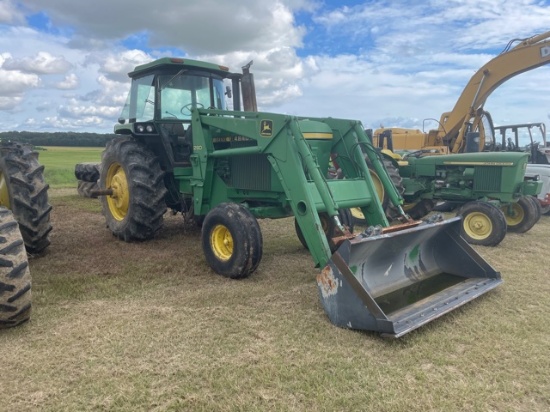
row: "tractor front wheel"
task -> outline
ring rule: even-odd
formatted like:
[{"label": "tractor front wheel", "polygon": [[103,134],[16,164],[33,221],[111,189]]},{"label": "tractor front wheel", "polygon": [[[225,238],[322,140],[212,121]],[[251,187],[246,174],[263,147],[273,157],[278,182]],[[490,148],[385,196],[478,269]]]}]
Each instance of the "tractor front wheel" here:
[{"label": "tractor front wheel", "polygon": [[18,224],[11,212],[5,208],[0,206],[0,329],[16,326],[26,321],[30,318],[31,310],[31,277],[25,248],[21,233],[19,229]]},{"label": "tractor front wheel", "polygon": [[101,190],[107,189],[113,192],[109,195],[101,197],[102,208],[108,227],[115,236],[126,241],[151,239],[162,226],[164,214],[166,210],[165,198],[166,190],[164,185],[163,174],[156,156],[144,146],[130,137],[123,137],[111,140],[103,153],[99,184]]},{"label": "tractor front wheel", "polygon": [[490,246],[496,246],[504,239],[507,229],[506,219],[502,211],[497,207],[489,203],[480,201],[473,201],[465,204],[461,207],[458,213],[463,219],[461,232],[462,236],[468,243],[477,245]]},{"label": "tractor front wheel", "polygon": [[538,220],[539,216],[539,212],[536,205],[530,200],[530,196],[522,196],[515,202],[507,204],[502,206],[501,209],[505,216],[509,231],[519,233],[524,233],[531,229]]},{"label": "tractor front wheel", "polygon": [[208,265],[218,274],[233,279],[240,279],[245,278],[255,271],[259,264],[263,253],[263,243],[260,228],[256,219],[247,208],[235,203],[221,203],[207,214],[202,225],[201,240],[203,251]]}]

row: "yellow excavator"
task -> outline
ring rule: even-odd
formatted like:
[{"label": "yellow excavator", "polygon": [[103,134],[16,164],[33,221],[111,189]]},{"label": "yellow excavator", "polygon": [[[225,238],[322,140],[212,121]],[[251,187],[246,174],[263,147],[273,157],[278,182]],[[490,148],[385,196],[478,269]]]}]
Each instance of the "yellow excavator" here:
[{"label": "yellow excavator", "polygon": [[[475,73],[467,84],[456,103],[452,111],[443,113],[440,119],[438,129],[426,133],[417,129],[391,128],[380,128],[373,132],[374,145],[392,150],[421,150],[427,153],[459,153],[475,151],[482,151],[494,144],[494,129],[490,114],[483,109],[484,104],[493,91],[506,81],[517,75],[550,63],[550,31],[524,39],[512,39],[502,52],[483,66]],[[518,40],[519,44],[512,47]]]}]

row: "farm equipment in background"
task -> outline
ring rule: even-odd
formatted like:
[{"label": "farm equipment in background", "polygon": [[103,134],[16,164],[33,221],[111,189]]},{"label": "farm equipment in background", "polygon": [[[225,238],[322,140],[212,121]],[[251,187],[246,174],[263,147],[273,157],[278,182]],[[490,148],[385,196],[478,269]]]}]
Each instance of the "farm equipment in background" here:
[{"label": "farm equipment in background", "polygon": [[[546,215],[550,213],[550,142],[547,142],[546,135],[546,127],[544,123],[540,122],[536,123],[528,123],[507,125],[495,127],[495,138],[500,134],[501,141],[496,143],[494,150],[509,151],[526,152],[530,154],[529,163],[526,168],[526,176],[529,178],[539,177],[543,184],[543,188],[538,195],[538,199],[541,206],[541,212]],[[520,142],[521,138],[529,142],[525,145]]]},{"label": "farm equipment in background", "polygon": [[94,198],[98,198],[94,194],[99,188],[98,184],[100,169],[100,163],[87,162],[85,163],[77,163],[75,166],[75,176],[77,180],[77,191],[80,196],[85,197]]},{"label": "farm equipment in background", "polygon": [[403,182],[404,189],[405,208],[412,217],[420,218],[430,211],[436,201],[444,201],[449,205],[459,207],[458,214],[463,218],[462,235],[469,243],[490,246],[498,245],[505,237],[507,230],[520,233],[528,231],[538,220],[540,213],[535,197],[541,191],[542,185],[537,176],[525,177],[525,171],[528,160],[528,153],[491,153],[485,152],[428,156],[415,156],[414,152],[404,157],[400,163],[399,169]]},{"label": "farm equipment in background", "polygon": [[[501,142],[496,141],[495,151],[509,151],[526,152],[530,154],[530,163],[535,164],[550,164],[550,143],[546,139],[546,127],[544,123],[529,123],[506,125],[494,127],[495,133],[495,138],[500,134]],[[522,145],[520,139],[528,139],[529,143]]]},{"label": "farm equipment in background", "polygon": [[495,145],[494,128],[490,114],[484,110],[484,104],[493,91],[506,81],[520,74],[537,68],[550,63],[550,31],[522,40],[516,46],[511,47],[514,40],[510,41],[504,51],[481,67],[471,78],[463,90],[452,111],[443,113],[440,118],[438,129],[425,133],[416,129],[390,128],[376,130],[373,134],[374,145],[382,147],[377,140],[380,135],[389,129],[392,133],[392,142],[394,150],[414,150],[439,151],[453,153],[461,153],[475,151],[482,151]]},{"label": "farm equipment in background", "polygon": [[[538,192],[533,192],[532,176],[528,175],[523,189],[519,188],[520,181],[508,182],[501,182],[503,188],[498,188],[498,178],[490,185],[491,196],[482,195],[478,198],[462,197],[461,193],[469,193],[474,195],[476,191],[467,191],[453,190],[451,202],[445,197],[438,196],[449,192],[438,188],[445,180],[439,179],[433,164],[439,161],[421,158],[439,155],[463,156],[454,160],[457,164],[468,161],[468,157],[465,153],[496,150],[495,130],[490,114],[483,109],[486,100],[496,88],[509,79],[524,72],[548,64],[550,60],[550,31],[521,41],[514,48],[511,41],[503,52],[488,62],[474,74],[464,89],[451,112],[446,112],[441,115],[438,129],[425,133],[417,129],[391,128],[381,128],[373,132],[373,142],[375,146],[390,152],[388,157],[400,158],[392,153],[407,154],[408,161],[416,158],[414,167],[422,167],[421,164],[432,165],[423,169],[422,176],[419,181],[415,181],[416,173],[410,171],[407,161],[403,162],[396,161],[400,172],[408,176],[403,182],[407,194],[405,209],[412,217],[419,218],[430,212],[438,201],[444,201],[446,209],[463,205],[467,211],[471,210],[470,201],[489,201],[496,204],[504,213],[508,228],[513,231],[523,232],[530,229],[537,220],[539,212],[538,205],[533,208],[531,196],[540,195],[540,183]],[[494,209],[483,206],[484,211],[480,211],[477,203],[474,212],[479,219],[464,218],[464,235],[475,244],[494,244],[502,235],[494,236],[489,232],[495,227],[488,224],[495,219],[489,216],[495,214]],[[486,171],[489,162],[496,162],[493,169],[499,168],[499,160],[492,155],[476,157]],[[509,198],[509,187],[513,187],[515,195]],[[480,177],[476,176],[476,186],[481,187]],[[455,183],[451,182],[451,186],[459,182],[454,177]],[[471,181],[470,177],[466,177],[465,181]],[[464,170],[473,170],[471,166]],[[517,180],[517,173],[512,173]],[[429,175],[428,170],[434,173]],[[407,166],[409,170],[402,169]]]},{"label": "farm equipment in background", "polygon": [[[120,136],[109,142],[102,156],[98,195],[108,227],[115,236],[126,241],[150,239],[161,228],[167,207],[202,226],[201,243],[207,264],[218,274],[234,279],[248,277],[261,263],[263,239],[257,219],[295,217],[296,233],[322,272],[317,276],[319,295],[330,320],[337,326],[381,332],[382,336],[399,337],[479,296],[501,284],[500,274],[484,261],[459,235],[460,220],[426,222],[412,221],[402,210],[399,196],[359,121],[325,118],[307,118],[257,112],[253,78],[247,64],[241,73],[231,73],[226,67],[186,59],[164,58],[137,67],[131,74],[132,86],[115,131]],[[402,223],[390,227],[376,192],[363,151],[376,171],[380,183],[401,215]],[[359,207],[370,225],[364,233],[354,234],[349,230],[349,208]],[[336,157],[345,179],[326,179],[331,157]],[[225,96],[232,98],[233,110],[226,110]],[[224,87],[224,80],[231,81],[232,87]]]}]

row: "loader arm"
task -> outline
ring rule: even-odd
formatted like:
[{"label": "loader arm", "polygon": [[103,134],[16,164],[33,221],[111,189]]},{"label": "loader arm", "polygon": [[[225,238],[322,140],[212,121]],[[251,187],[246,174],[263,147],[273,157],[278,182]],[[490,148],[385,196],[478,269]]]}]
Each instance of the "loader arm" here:
[{"label": "loader arm", "polygon": [[[507,49],[480,68],[471,78],[456,103],[452,111],[442,114],[437,137],[445,144],[449,145],[453,153],[458,153],[464,151],[465,137],[467,130],[466,124],[476,120],[474,119],[482,115],[482,108],[488,98],[494,90],[506,81],[517,75],[550,63],[550,31],[523,40],[511,49]],[[484,144],[482,135],[481,140],[480,145]]]}]

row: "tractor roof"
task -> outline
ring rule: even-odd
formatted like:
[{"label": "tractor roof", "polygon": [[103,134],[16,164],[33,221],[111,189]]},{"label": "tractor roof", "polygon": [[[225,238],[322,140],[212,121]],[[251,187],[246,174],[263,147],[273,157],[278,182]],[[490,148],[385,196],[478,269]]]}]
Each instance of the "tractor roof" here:
[{"label": "tractor roof", "polygon": [[153,71],[161,70],[176,71],[182,69],[198,69],[217,74],[223,77],[230,77],[231,74],[228,67],[201,61],[184,58],[174,58],[167,57],[158,59],[146,64],[140,65],[135,67],[134,71],[127,74],[131,77],[135,77],[142,74]]}]

